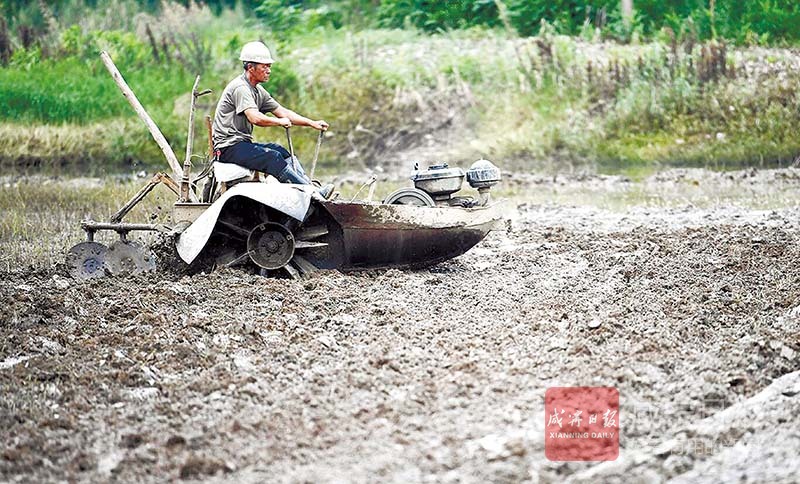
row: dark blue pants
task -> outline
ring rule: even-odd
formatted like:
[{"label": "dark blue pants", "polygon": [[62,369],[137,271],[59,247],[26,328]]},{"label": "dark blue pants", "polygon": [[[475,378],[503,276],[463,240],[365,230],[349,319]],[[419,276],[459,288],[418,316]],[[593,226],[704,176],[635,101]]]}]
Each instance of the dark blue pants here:
[{"label": "dark blue pants", "polygon": [[222,149],[219,158],[221,162],[235,164],[271,175],[283,183],[310,184],[311,180],[306,175],[298,160],[292,160],[290,153],[281,145],[274,143],[254,143],[242,141]]}]

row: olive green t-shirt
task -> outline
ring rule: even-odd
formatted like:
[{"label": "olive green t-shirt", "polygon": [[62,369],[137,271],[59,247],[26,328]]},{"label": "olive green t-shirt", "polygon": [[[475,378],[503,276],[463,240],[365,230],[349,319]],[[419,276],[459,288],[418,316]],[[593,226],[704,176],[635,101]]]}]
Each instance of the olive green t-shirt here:
[{"label": "olive green t-shirt", "polygon": [[245,116],[244,111],[253,108],[264,114],[275,110],[280,106],[261,85],[251,86],[244,74],[232,80],[225,88],[218,103],[212,128],[215,149],[221,149],[242,141],[253,142],[253,125]]}]

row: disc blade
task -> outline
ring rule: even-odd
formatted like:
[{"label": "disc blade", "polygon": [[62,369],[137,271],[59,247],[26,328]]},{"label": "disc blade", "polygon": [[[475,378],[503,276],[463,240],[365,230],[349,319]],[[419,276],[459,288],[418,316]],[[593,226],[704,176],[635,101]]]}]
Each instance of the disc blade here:
[{"label": "disc blade", "polygon": [[104,245],[96,242],[82,242],[72,247],[68,252],[66,262],[71,276],[79,280],[98,278],[105,276],[105,261],[108,248]]},{"label": "disc blade", "polygon": [[105,265],[109,272],[114,275],[133,274],[155,270],[155,257],[150,251],[145,249],[138,242],[129,242],[117,241],[109,247],[106,256]]}]

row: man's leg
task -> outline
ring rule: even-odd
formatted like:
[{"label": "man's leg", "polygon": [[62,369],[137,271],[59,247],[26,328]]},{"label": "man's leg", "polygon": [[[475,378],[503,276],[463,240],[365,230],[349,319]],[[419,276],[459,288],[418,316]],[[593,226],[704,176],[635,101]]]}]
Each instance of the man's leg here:
[{"label": "man's leg", "polygon": [[290,153],[286,148],[279,144],[275,143],[269,143],[262,145],[272,150],[279,152],[283,156],[285,161],[286,161],[287,165],[291,165],[294,171],[301,176],[309,180],[310,184],[310,178],[306,174],[300,162],[295,155],[293,160]]},{"label": "man's leg", "polygon": [[[301,165],[291,163],[291,158],[286,150],[278,145],[271,144],[251,143],[242,141],[221,151],[220,161],[227,163],[233,163],[254,170],[263,172],[273,176],[283,183],[310,184],[311,182],[301,169],[294,169]],[[273,149],[269,146],[275,146],[282,149]]]},{"label": "man's leg", "polygon": [[[312,184],[311,178],[307,176],[301,164],[297,158],[292,159],[292,157],[288,150],[279,144],[274,143],[264,144],[265,147],[280,153],[285,157],[286,167],[282,175],[286,180],[278,176],[278,179],[285,182],[303,184]],[[334,184],[327,184],[319,187],[317,191],[312,197],[316,197],[323,200],[330,198],[334,191]],[[289,180],[298,180],[296,181],[287,181]]]},{"label": "man's leg", "polygon": [[290,152],[285,148],[281,145],[276,143],[269,143],[263,144],[259,143],[259,145],[275,151],[279,152],[284,159],[290,157]]},{"label": "man's leg", "polygon": [[277,179],[283,183],[304,184],[311,184],[311,181],[303,174],[295,170],[289,162],[285,167],[278,175],[274,175]]},{"label": "man's leg", "polygon": [[224,163],[233,163],[254,170],[270,174],[275,176],[282,171],[285,165],[283,158],[282,153],[268,148],[264,145],[242,141],[224,149],[221,151],[220,160]]}]

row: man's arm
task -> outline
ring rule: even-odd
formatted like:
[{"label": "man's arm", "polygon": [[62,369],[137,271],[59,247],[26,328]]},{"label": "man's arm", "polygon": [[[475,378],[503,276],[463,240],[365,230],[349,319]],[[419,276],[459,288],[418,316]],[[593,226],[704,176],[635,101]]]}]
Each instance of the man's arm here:
[{"label": "man's arm", "polygon": [[303,126],[308,126],[320,131],[328,130],[329,124],[323,120],[312,120],[293,111],[280,105],[271,112],[278,118],[288,119],[292,125]]},{"label": "man's arm", "polygon": [[244,111],[244,114],[250,123],[254,125],[263,127],[278,126],[287,128],[292,126],[292,122],[289,117],[284,116],[270,117],[263,114],[254,108],[249,108]]}]

